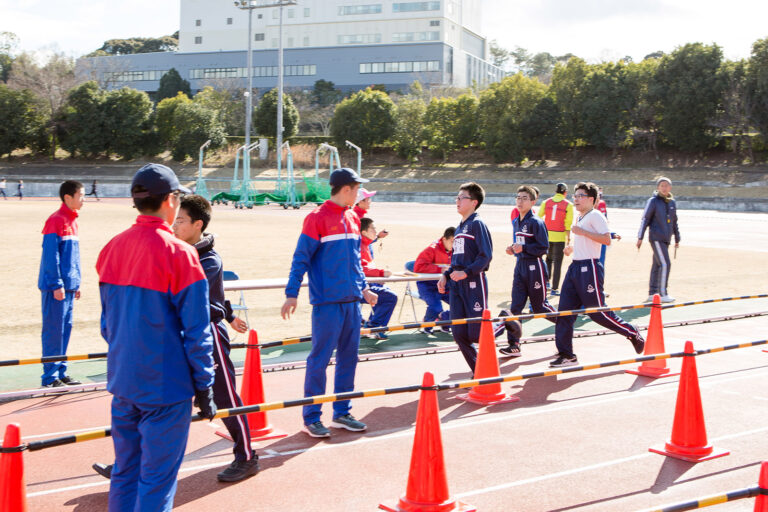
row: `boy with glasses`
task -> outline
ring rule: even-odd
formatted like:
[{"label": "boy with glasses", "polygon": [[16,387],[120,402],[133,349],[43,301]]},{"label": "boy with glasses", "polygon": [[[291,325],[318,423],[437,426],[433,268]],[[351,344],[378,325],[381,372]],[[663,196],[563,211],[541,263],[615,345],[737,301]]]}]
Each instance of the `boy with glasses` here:
[{"label": "boy with glasses", "polygon": [[[476,211],[483,202],[485,194],[483,188],[475,182],[462,184],[456,199],[456,209],[463,219],[456,229],[450,266],[444,272],[438,283],[438,292],[443,293],[449,290],[450,319],[457,319],[481,316],[483,310],[487,308],[488,288],[485,274],[492,258],[492,241],[490,233],[486,225],[477,215]],[[472,372],[474,372],[478,351],[472,346],[479,341],[480,323],[452,325],[452,334]]]},{"label": "boy with glasses", "polygon": [[[519,186],[515,203],[521,215],[513,221],[514,244],[506,248],[507,254],[516,256],[517,261],[515,266],[511,297],[510,311],[513,316],[521,314],[529,298],[534,313],[544,313],[557,311],[546,301],[548,270],[542,257],[547,254],[549,245],[547,228],[542,220],[532,212],[532,207],[536,198],[536,193],[531,186]],[[500,349],[501,354],[512,357],[520,357],[520,336],[511,328],[507,328],[508,346]],[[550,318],[553,323],[556,319]]]},{"label": "boy with glasses", "polygon": [[[566,247],[565,255],[573,255],[573,260],[564,278],[559,306],[560,311],[597,307],[605,307],[604,292],[604,271],[599,259],[601,245],[610,245],[611,237],[607,222],[604,216],[594,208],[598,197],[598,191],[595,184],[582,182],[576,185],[573,198],[575,208],[579,215],[576,223],[571,229],[574,239],[573,247]],[[576,315],[557,317],[556,326],[556,344],[558,351],[558,357],[550,363],[550,367],[565,367],[578,365],[578,360],[573,351],[572,340]],[[644,339],[636,328],[622,319],[612,311],[589,314],[593,321],[626,337],[631,342],[637,354],[642,353],[645,343]]]}]

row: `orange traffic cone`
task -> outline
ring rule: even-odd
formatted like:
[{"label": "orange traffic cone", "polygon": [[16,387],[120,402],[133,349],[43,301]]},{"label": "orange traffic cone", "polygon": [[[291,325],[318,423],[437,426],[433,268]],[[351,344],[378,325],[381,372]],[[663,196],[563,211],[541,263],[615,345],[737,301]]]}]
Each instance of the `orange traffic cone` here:
[{"label": "orange traffic cone", "polygon": [[[380,509],[392,512],[474,512],[476,508],[457,501],[450,497],[446,477],[437,400],[437,391],[432,389],[422,389],[417,414],[414,439],[406,494],[396,503],[379,504]],[[434,387],[434,375],[426,371],[423,378],[422,388]]]},{"label": "orange traffic cone", "polygon": [[[20,451],[13,453],[4,453],[0,455],[0,509],[4,512],[27,512],[23,462],[23,455]],[[16,423],[7,425],[3,442],[3,448],[20,447],[20,426]]]},{"label": "orange traffic cone", "polygon": [[[644,354],[645,356],[663,353],[665,352],[663,329],[663,325],[661,315],[661,300],[659,294],[653,295],[653,305],[651,309],[650,322],[648,328]],[[671,372],[666,359],[645,361],[636,369],[625,370],[627,373],[654,378],[674,376],[680,374]]]},{"label": "orange traffic cone", "polygon": [[[500,377],[500,371],[497,357],[492,325],[490,321],[491,315],[489,310],[484,310],[480,330],[478,355],[473,379]],[[501,389],[501,383],[474,386],[467,394],[458,395],[456,398],[481,405],[491,405],[518,401],[519,397],[512,395],[506,395]]]},{"label": "orange traffic cone", "polygon": [[762,492],[757,497],[755,503],[754,512],[768,512],[768,460],[761,463],[761,470],[758,485]]},{"label": "orange traffic cone", "polygon": [[694,349],[691,341],[686,341],[683,361],[671,438],[663,447],[651,447],[649,451],[691,462],[700,462],[727,455],[729,451],[717,450],[708,444],[698,380]]},{"label": "orange traffic cone", "polygon": [[[265,398],[263,385],[260,352],[260,348],[247,348],[245,363],[242,382],[241,398],[244,405],[253,405],[265,402]],[[287,433],[274,429],[268,421],[266,412],[255,412],[247,415],[251,437],[251,441],[261,441],[286,437]],[[248,345],[258,345],[258,336],[256,330],[250,329]],[[233,440],[226,430],[216,431],[219,436]]]}]

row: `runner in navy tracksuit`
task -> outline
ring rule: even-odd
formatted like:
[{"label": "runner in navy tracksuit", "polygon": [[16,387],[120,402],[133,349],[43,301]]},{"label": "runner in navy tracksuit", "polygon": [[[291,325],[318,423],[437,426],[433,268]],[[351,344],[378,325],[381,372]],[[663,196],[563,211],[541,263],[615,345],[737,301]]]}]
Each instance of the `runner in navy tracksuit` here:
[{"label": "runner in navy tracksuit", "polygon": [[[505,252],[515,255],[517,259],[514,272],[510,310],[511,315],[518,315],[522,313],[528,299],[530,299],[531,307],[534,313],[543,313],[557,311],[547,301],[548,268],[542,257],[548,254],[549,240],[547,227],[542,219],[533,213],[532,207],[536,197],[535,191],[529,186],[518,187],[516,202],[520,215],[512,221],[514,242]],[[521,356],[519,337],[509,329],[507,331],[509,346],[500,349],[500,353],[513,357]],[[549,321],[556,322],[553,317]]]},{"label": "runner in navy tracksuit", "polygon": [[[61,184],[59,192],[62,202],[60,208],[47,219],[43,229],[43,247],[39,273],[38,286],[42,296],[42,357],[66,355],[72,327],[74,300],[80,297],[81,274],[78,223],[78,210],[83,206],[84,188],[80,182],[69,180]],[[55,387],[82,384],[66,375],[67,369],[66,362],[43,363],[42,387]]]},{"label": "runner in navy tracksuit", "polygon": [[[488,269],[492,258],[492,241],[490,233],[486,225],[477,215],[476,210],[482,204],[485,194],[480,185],[470,182],[462,185],[456,198],[457,210],[462,217],[462,221],[456,229],[450,266],[438,282],[438,290],[442,293],[449,289],[450,319],[457,319],[481,316],[484,309],[488,309],[488,287],[485,273]],[[470,369],[474,372],[477,355],[477,351],[472,344],[479,342],[480,323],[452,325],[452,334]]]},{"label": "runner in navy tracksuit", "polygon": [[197,397],[202,417],[212,418],[216,411],[211,387],[214,381],[213,341],[210,329],[208,286],[195,249],[174,236],[171,227],[179,208],[178,194],[189,191],[181,187],[173,171],[163,165],[147,164],[135,174],[131,188],[134,203],[140,214],[132,227],[116,236],[102,249],[97,261],[102,309],[102,335],[109,345],[107,361],[107,390],[114,395],[111,408],[112,426],[111,431],[116,459],[109,492],[109,508],[111,512],[147,510],[171,511],[176,489],[176,477],[185,452],[192,410],[192,396]]},{"label": "runner in navy tracksuit", "polygon": [[[579,216],[571,231],[574,236],[574,247],[566,246],[565,255],[573,255],[573,260],[567,271],[563,284],[558,309],[562,311],[605,306],[604,285],[604,271],[599,261],[601,245],[608,245],[612,241],[606,218],[594,208],[598,194],[597,187],[592,183],[578,183],[575,188],[573,199]],[[551,367],[559,367],[574,366],[578,364],[577,358],[573,351],[572,339],[576,315],[557,317],[556,328],[556,344],[558,351],[558,357],[549,363]],[[632,344],[637,354],[642,353],[644,346],[644,339],[635,327],[622,319],[612,311],[588,314],[593,321],[626,337]]]},{"label": "runner in navy tracksuit", "polygon": [[[351,169],[341,168],[332,172],[330,178],[331,198],[306,216],[293,258],[288,283],[285,290],[286,299],[281,309],[281,316],[287,320],[296,308],[298,294],[304,275],[308,273],[310,302],[313,306],[312,315],[312,348],[307,360],[304,387],[304,397],[324,394],[326,386],[326,370],[335,348],[336,354],[334,393],[353,391],[360,337],[361,313],[359,304],[362,298],[374,307],[378,297],[368,288],[361,264],[361,239],[358,216],[350,209],[356,200],[359,183],[368,182]],[[331,426],[354,431],[363,431],[368,427],[350,414],[350,400],[333,402],[333,418]],[[304,430],[312,437],[330,437],[330,432],[321,421],[321,403],[303,407]]]},{"label": "runner in navy tracksuit", "polygon": [[649,231],[649,241],[653,250],[653,262],[650,273],[648,302],[652,302],[654,294],[661,294],[661,302],[672,302],[676,300],[668,294],[667,286],[671,265],[668,249],[673,235],[675,239],[675,248],[679,247],[680,239],[677,216],[676,203],[671,193],[671,179],[661,176],[657,181],[657,190],[647,202],[643,214],[637,238],[637,249],[641,247],[646,227]]}]

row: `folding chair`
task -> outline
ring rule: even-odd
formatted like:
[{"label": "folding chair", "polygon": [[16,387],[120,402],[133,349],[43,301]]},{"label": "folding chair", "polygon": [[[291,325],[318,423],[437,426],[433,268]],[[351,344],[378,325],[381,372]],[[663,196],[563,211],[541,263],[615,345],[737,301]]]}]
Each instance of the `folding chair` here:
[{"label": "folding chair", "polygon": [[[244,291],[240,290],[239,292],[240,296],[238,304],[231,304],[232,309],[238,317],[240,312],[244,313],[246,323],[250,326],[250,323],[248,317],[248,308],[245,302]],[[223,270],[223,281],[234,281],[239,280],[239,275],[233,271]]]},{"label": "folding chair", "polygon": [[[416,312],[414,299],[421,299],[421,298],[415,285],[411,286],[412,282],[408,281],[405,288],[404,294],[401,300],[401,305],[398,317],[398,323],[400,323],[404,304],[405,304],[406,297],[410,299],[414,320],[414,322],[419,322]],[[409,272],[414,272],[414,267],[415,261],[410,261],[405,263],[405,269]]]}]

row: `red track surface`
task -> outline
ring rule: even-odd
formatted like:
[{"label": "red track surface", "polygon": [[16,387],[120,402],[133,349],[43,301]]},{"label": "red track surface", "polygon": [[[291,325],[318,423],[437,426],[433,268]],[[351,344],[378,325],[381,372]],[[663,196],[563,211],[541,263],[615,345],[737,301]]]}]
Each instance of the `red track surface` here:
[{"label": "red track surface", "polygon": [[[634,510],[683,501],[757,484],[760,461],[768,459],[768,355],[758,347],[696,357],[709,442],[732,451],[730,456],[694,465],[647,452],[649,447],[669,440],[677,390],[677,377],[656,380],[625,374],[622,366],[501,385],[521,398],[519,402],[485,408],[454,399],[463,389],[438,393],[447,475],[452,494],[484,511],[603,510]],[[261,473],[247,481],[226,485],[218,483],[214,475],[231,461],[231,444],[214,434],[213,424],[193,423],[186,458],[181,470],[175,505],[178,510],[279,511],[335,510],[342,511],[374,510],[381,501],[398,498],[405,491],[418,393],[359,399],[353,402],[353,413],[370,426],[362,435],[334,429],[331,441],[313,440],[301,431],[301,412],[296,408],[269,412],[270,422],[289,433],[287,438],[255,445],[261,457]],[[24,454],[29,508],[35,511],[106,511],[108,482],[91,471],[90,463],[112,461],[112,439],[106,438]],[[42,434],[89,430],[109,423],[109,394],[102,392],[25,400],[0,405],[0,425],[19,421],[25,440],[40,439]],[[418,384],[424,371],[433,371],[438,382],[470,378],[460,354],[447,354],[366,362],[358,365],[357,390]],[[766,338],[764,318],[666,330],[666,351],[681,351],[684,340],[690,339],[698,349]],[[576,351],[582,364],[633,357],[630,343],[615,335],[576,341]],[[527,373],[546,369],[555,345],[541,343],[523,346],[523,358],[502,361],[502,374]],[[267,401],[300,398],[302,390],[303,370],[264,374]],[[717,506],[716,511],[752,510],[753,499]],[[330,404],[324,404],[324,420],[330,420]],[[674,358],[670,365],[679,369],[680,361]]]}]

